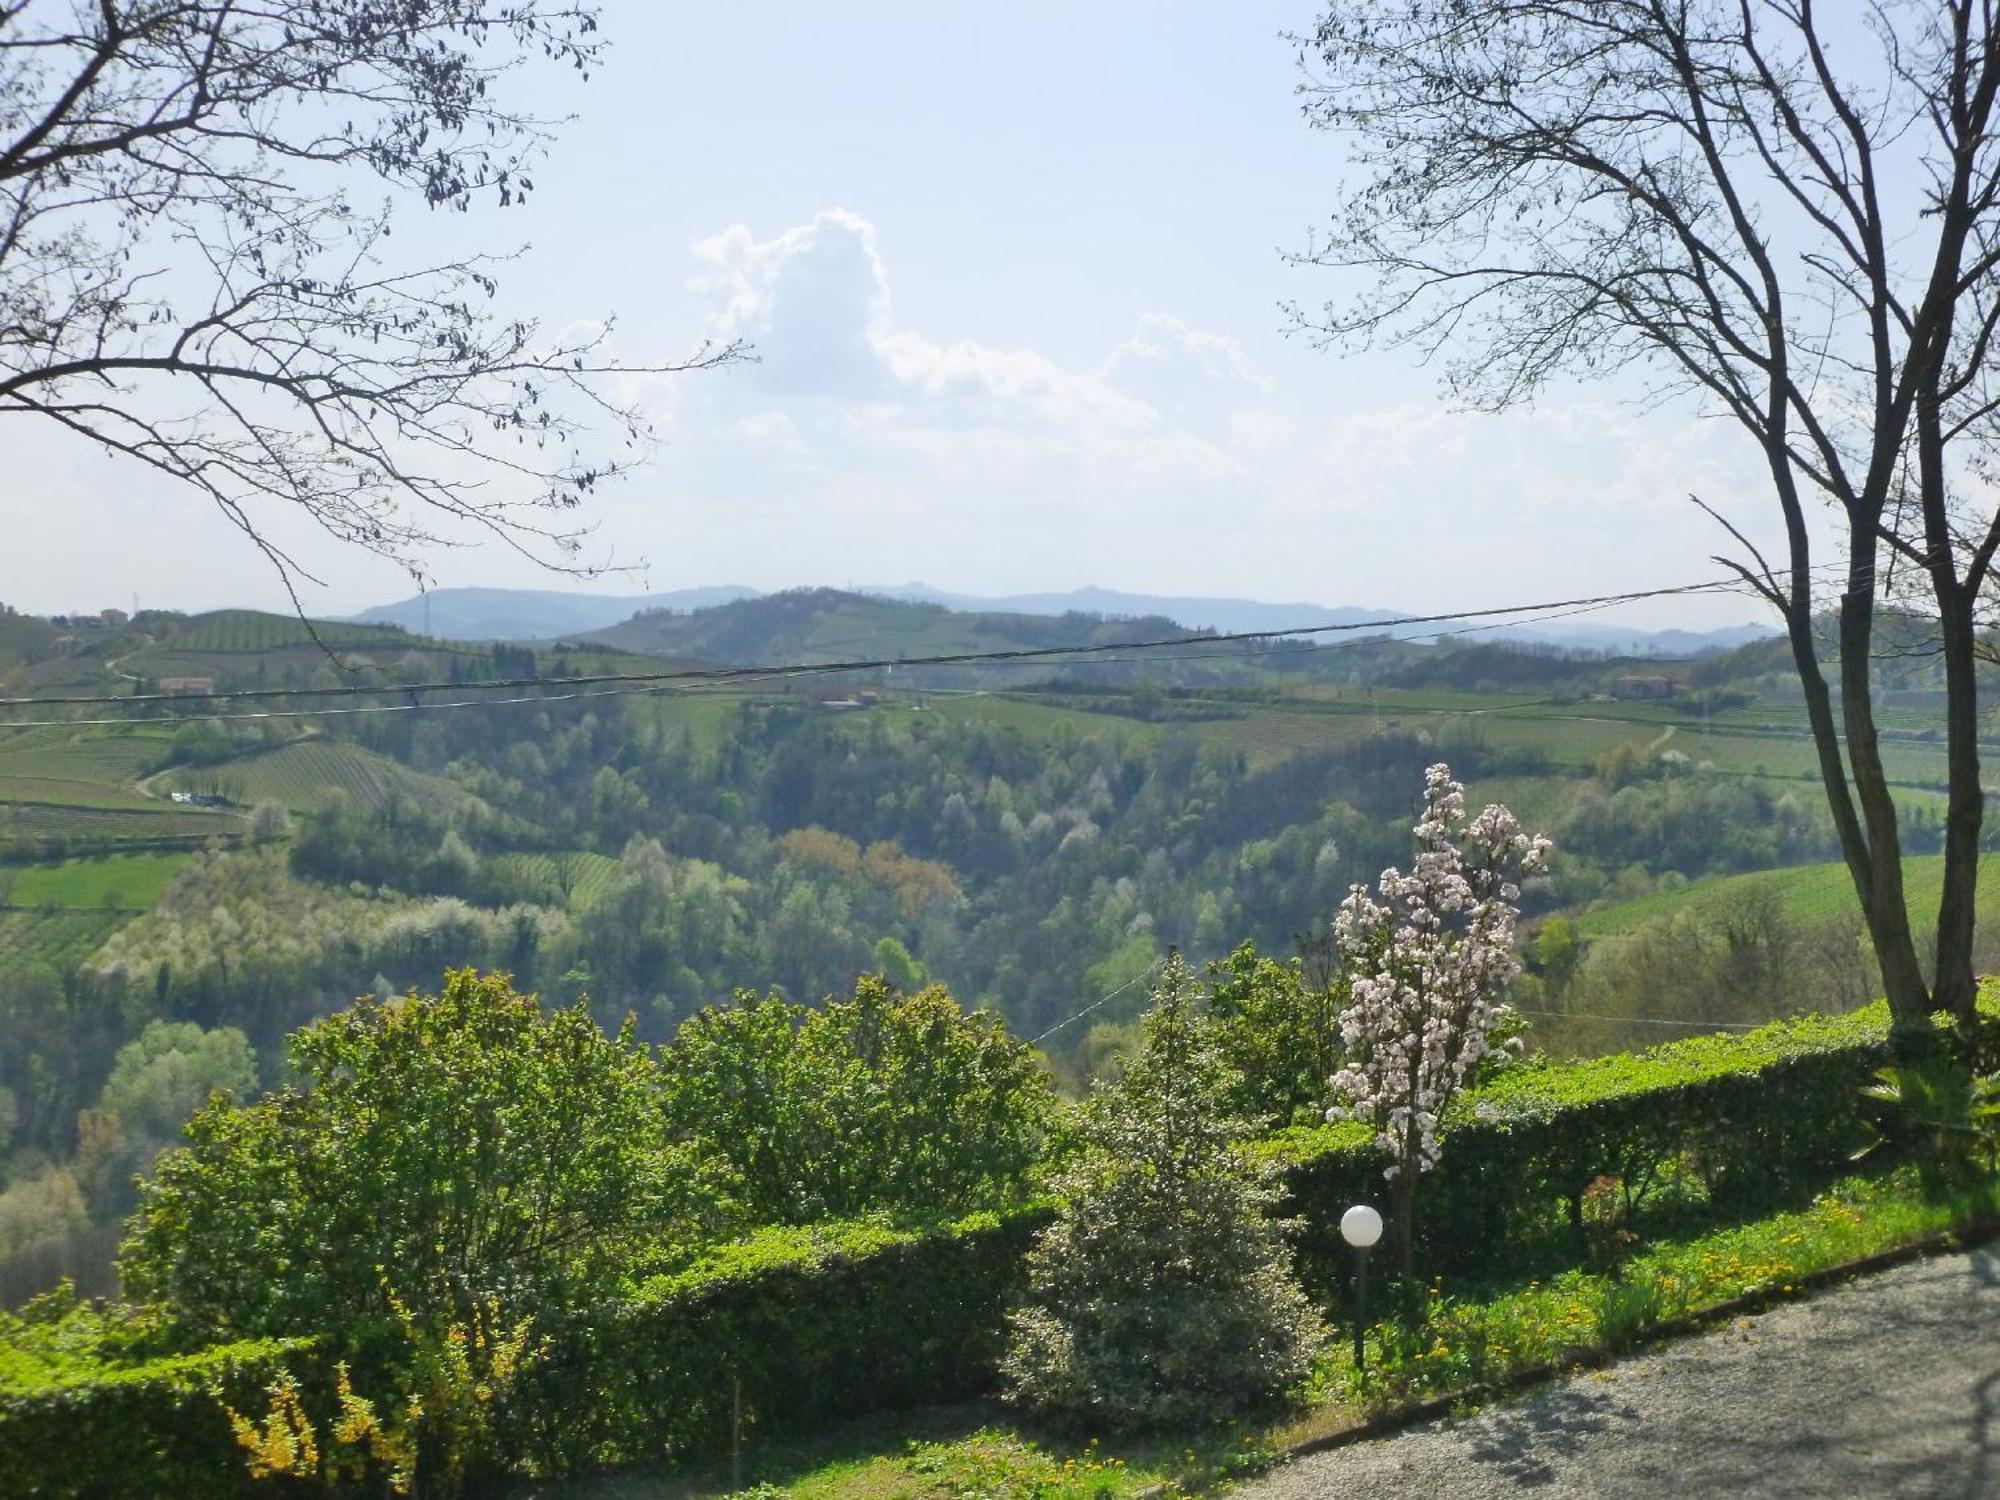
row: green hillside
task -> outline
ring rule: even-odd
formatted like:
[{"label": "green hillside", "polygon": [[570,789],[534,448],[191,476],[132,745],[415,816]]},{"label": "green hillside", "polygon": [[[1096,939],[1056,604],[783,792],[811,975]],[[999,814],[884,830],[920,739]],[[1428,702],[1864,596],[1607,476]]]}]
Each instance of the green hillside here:
[{"label": "green hillside", "polygon": [[42,964],[54,968],[85,958],[132,917],[123,911],[59,909],[53,910],[26,910],[0,909],[0,964],[13,974],[30,965]]},{"label": "green hillside", "polygon": [[362,747],[314,737],[201,767],[178,767],[155,776],[147,785],[157,793],[216,789],[242,807],[270,799],[301,813],[325,808],[337,796],[355,805],[380,810],[397,797],[446,813],[470,807],[478,800],[446,780],[421,773]]},{"label": "green hillside", "polygon": [[[1685,912],[1708,922],[1722,918],[1751,890],[1771,890],[1780,897],[1788,915],[1799,922],[1816,922],[1860,911],[1845,864],[1835,862],[1696,881],[1677,891],[1662,892],[1585,914],[1577,920],[1578,934],[1589,939],[1617,935],[1662,918]],[[1943,881],[1942,855],[1913,857],[1904,862],[1906,902],[1920,930],[1934,921]],[[2000,922],[2000,852],[1982,856],[1976,917],[1981,924]]]},{"label": "green hillside", "polygon": [[1079,645],[1104,645],[1187,634],[1186,628],[1166,619],[1109,620],[1084,614],[1058,616],[955,612],[938,605],[912,603],[827,589],[806,589],[747,599],[689,613],[653,612],[590,635],[585,640],[654,655],[674,655],[734,664],[880,659]]},{"label": "green hillside", "polygon": [[16,907],[136,911],[150,908],[173,877],[184,868],[190,856],[182,852],[149,852],[67,860],[0,873],[0,881],[9,882],[7,902]]}]

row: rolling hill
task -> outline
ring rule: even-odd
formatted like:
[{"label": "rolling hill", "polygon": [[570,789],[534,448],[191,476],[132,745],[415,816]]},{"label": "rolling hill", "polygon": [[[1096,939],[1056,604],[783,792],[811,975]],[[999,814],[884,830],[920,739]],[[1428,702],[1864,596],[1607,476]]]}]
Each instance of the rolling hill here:
[{"label": "rolling hill", "polygon": [[395,625],[411,632],[467,641],[542,640],[591,633],[652,609],[694,610],[755,596],[756,590],[725,585],[654,593],[603,595],[576,591],[464,587],[437,589],[388,604],[371,607],[351,617],[354,623]]}]

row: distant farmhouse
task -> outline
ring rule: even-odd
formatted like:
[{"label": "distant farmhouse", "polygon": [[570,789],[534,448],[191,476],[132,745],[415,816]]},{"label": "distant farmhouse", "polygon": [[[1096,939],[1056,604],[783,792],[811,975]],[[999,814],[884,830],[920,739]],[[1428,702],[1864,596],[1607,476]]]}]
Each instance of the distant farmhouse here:
[{"label": "distant farmhouse", "polygon": [[159,685],[160,691],[171,696],[183,696],[196,697],[213,695],[215,686],[213,676],[173,676],[160,679]]}]

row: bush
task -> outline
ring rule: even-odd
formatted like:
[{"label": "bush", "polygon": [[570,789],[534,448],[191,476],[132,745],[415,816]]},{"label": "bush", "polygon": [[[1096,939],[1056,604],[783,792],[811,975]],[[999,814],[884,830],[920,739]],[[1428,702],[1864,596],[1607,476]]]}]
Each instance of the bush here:
[{"label": "bush", "polygon": [[662,1093],[669,1132],[714,1167],[748,1224],[803,1224],[883,1213],[927,1219],[1005,1207],[1026,1198],[1048,1155],[1056,1098],[1036,1049],[1011,1037],[995,1015],[967,1011],[940,985],[904,996],[879,976],[861,976],[852,997],[814,1008],[748,994],[692,1016],[661,1056]]},{"label": "bush", "polygon": [[1240,1155],[1241,1123],[1220,1112],[1220,1099],[1240,1078],[1221,1059],[1211,1024],[1195,1011],[1188,971],[1176,956],[1164,971],[1155,1008],[1144,1020],[1144,1048],[1113,1083],[1100,1087],[1086,1107],[1081,1129],[1085,1150],[1057,1182],[1063,1204],[1029,1256],[1029,1299],[1011,1316],[1012,1340],[1003,1368],[1010,1397],[1040,1415],[1089,1432],[1211,1425],[1267,1404],[1304,1378],[1324,1332],[1292,1274],[1282,1226],[1264,1212],[1278,1195]]},{"label": "bush", "polygon": [[169,1309],[192,1335],[233,1337],[325,1332],[352,1348],[393,1327],[392,1290],[428,1326],[477,1324],[497,1296],[506,1322],[589,1305],[617,1286],[635,1250],[687,1234],[703,1203],[683,1155],[666,1144],[650,1058],[631,1037],[606,1038],[582,1004],[548,1014],[501,976],[451,971],[440,995],[362,1001],[290,1038],[290,1063],[303,1086],[281,1089],[245,1107],[212,1101],[188,1125],[189,1147],[161,1158],[119,1261],[128,1289]]},{"label": "bush", "polygon": [[294,1369],[305,1370],[310,1385],[320,1376],[309,1340],[261,1340],[227,1344],[186,1354],[144,1354],[150,1330],[57,1292],[36,1300],[18,1317],[0,1313],[0,1491],[12,1500],[202,1500],[243,1495],[249,1488],[248,1473],[219,1397],[253,1404]]},{"label": "bush", "polygon": [[1006,1309],[1021,1294],[1028,1245],[1052,1213],[1044,1204],[920,1229],[857,1224],[766,1230],[707,1253],[682,1270],[650,1277],[621,1305],[589,1313],[549,1332],[546,1355],[523,1375],[521,1460],[553,1473],[728,1449],[738,1389],[746,1436],[796,1434],[845,1415],[975,1396],[992,1389]]},{"label": "bush", "polygon": [[[520,1378],[507,1458],[549,1471],[727,1450],[734,1383],[740,1380],[746,1432],[774,1437],[855,1413],[989,1392],[1005,1340],[1005,1312],[1025,1294],[1029,1247],[1054,1210],[1033,1206],[924,1228],[841,1225],[769,1230],[661,1268],[599,1302],[574,1302],[536,1327],[545,1352]],[[1469,1096],[1449,1129],[1420,1248],[1432,1266],[1496,1269],[1566,1244],[1593,1179],[1610,1176],[1636,1195],[1676,1157],[1706,1175],[1720,1208],[1764,1212],[1778,1197],[1806,1195],[1840,1176],[1860,1130],[1857,1091],[1887,1059],[1888,1010],[1879,1004],[1852,1016],[1803,1020],[1572,1065],[1518,1067]],[[27,1496],[228,1495],[246,1471],[219,1405],[196,1394],[213,1377],[248,1411],[287,1357],[312,1392],[325,1390],[324,1356],[292,1342],[237,1343],[170,1360],[106,1356],[91,1343],[67,1365],[47,1335],[30,1336],[0,1320],[0,1474]],[[1336,1227],[1347,1204],[1380,1197],[1381,1163],[1361,1126],[1292,1130],[1251,1148],[1282,1171],[1291,1212],[1302,1218],[1301,1263],[1329,1291],[1351,1262]]]},{"label": "bush", "polygon": [[[1594,1178],[1614,1176],[1637,1203],[1674,1162],[1702,1181],[1719,1213],[1751,1212],[1801,1197],[1839,1177],[1864,1135],[1857,1094],[1888,1058],[1889,1009],[1880,1002],[1848,1015],[1783,1021],[1746,1034],[1701,1036],[1637,1054],[1617,1054],[1564,1065],[1512,1067],[1462,1099],[1447,1129],[1443,1158],[1427,1188],[1426,1220],[1419,1225],[1419,1261],[1431,1270],[1501,1270],[1557,1255],[1578,1256],[1585,1250],[1584,1196]],[[1380,1200],[1386,1184],[1363,1127],[1347,1124],[1282,1132],[1255,1148],[1284,1169],[1291,1209],[1306,1221],[1301,1246],[1310,1280],[1332,1287],[1344,1276],[1350,1256],[1338,1238],[1337,1219],[1347,1203]]]}]

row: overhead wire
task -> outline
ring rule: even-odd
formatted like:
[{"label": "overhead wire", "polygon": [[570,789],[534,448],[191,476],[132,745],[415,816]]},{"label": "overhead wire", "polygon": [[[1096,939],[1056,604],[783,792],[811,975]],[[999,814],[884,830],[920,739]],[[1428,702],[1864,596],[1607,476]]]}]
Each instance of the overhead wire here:
[{"label": "overhead wire", "polygon": [[656,672],[521,676],[476,683],[449,680],[420,683],[354,683],[315,687],[239,689],[227,691],[0,697],[0,707],[117,706],[310,698],[458,690],[495,691],[544,686],[577,687],[611,683],[730,682],[792,675],[1046,660],[1122,651],[1202,646],[1339,633],[1381,633],[1405,626],[1485,619],[1575,608],[1594,608],[1672,596],[1740,591],[1740,580],[1718,579],[1689,584],[1537,603],[1372,620],[1280,626],[1238,632],[1198,632],[1131,642],[1077,643],[1053,646],[935,654],[921,657],[874,657],[822,663],[791,663],[668,669]]},{"label": "overhead wire", "polygon": [[1081,1010],[1031,1039],[1031,1045],[1039,1045],[1043,1040],[1095,1011],[1150,977],[1164,966],[1167,959],[1163,956],[1158,958],[1143,971]]}]

